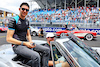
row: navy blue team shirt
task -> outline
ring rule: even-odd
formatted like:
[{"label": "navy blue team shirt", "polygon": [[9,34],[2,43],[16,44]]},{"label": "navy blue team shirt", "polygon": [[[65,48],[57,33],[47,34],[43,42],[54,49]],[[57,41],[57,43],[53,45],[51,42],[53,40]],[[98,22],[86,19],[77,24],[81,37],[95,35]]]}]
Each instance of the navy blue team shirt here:
[{"label": "navy blue team shirt", "polygon": [[23,19],[21,19],[18,15],[14,17],[9,21],[8,28],[10,30],[15,30],[15,32],[13,36],[15,39],[22,41],[27,41],[26,37],[27,33],[28,28],[29,30],[29,22],[25,17],[24,21]]}]

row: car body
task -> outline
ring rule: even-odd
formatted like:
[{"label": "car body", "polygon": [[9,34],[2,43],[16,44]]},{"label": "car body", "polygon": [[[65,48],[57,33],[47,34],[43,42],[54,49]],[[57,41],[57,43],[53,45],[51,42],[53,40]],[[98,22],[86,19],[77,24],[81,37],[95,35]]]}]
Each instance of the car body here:
[{"label": "car body", "polygon": [[[55,45],[58,50],[65,59],[67,63],[68,62],[71,67],[100,67],[100,58],[100,54],[99,54],[91,48],[88,46],[84,44],[86,43],[84,43],[77,37],[73,35],[69,35],[71,36],[68,36],[68,38],[64,37],[66,38],[63,37],[59,39],[55,40],[57,41],[51,42],[51,50],[53,50],[52,47],[53,46]],[[100,47],[97,48],[100,49]],[[99,61],[97,61],[98,59]],[[100,50],[99,51],[100,53]]]},{"label": "car body", "polygon": [[8,27],[6,27],[0,26],[0,31],[5,32],[7,31]]},{"label": "car body", "polygon": [[57,37],[61,37],[62,36],[66,33],[72,33],[76,36],[80,38],[83,38],[87,40],[93,40],[91,39],[96,38],[97,34],[98,33],[90,31],[82,30],[71,30],[73,31],[69,30],[60,30],[62,31],[57,31],[56,34]]},{"label": "car body", "polygon": [[[12,46],[11,44],[7,44],[0,46],[0,67],[31,67],[27,65],[22,63],[23,62],[17,61],[13,61],[12,59],[17,56],[13,51]],[[38,40],[33,40],[33,42],[35,42],[37,44],[42,44],[46,43],[46,41]]]},{"label": "car body", "polygon": [[[73,35],[68,35],[70,36],[66,37],[59,38],[54,41],[50,42],[51,47],[50,45],[52,58],[53,63],[54,63],[54,58],[53,53],[54,55],[53,51],[54,53],[53,48],[54,45],[59,52],[60,52],[62,57],[64,57],[65,61],[63,62],[68,62],[70,66],[71,67],[85,67],[83,66],[88,67],[100,67],[100,62],[99,62],[96,61],[98,60],[100,61],[100,53],[98,55],[95,50],[96,50],[99,50],[99,53],[100,51],[100,47],[96,47],[98,48],[95,47],[95,49],[90,51],[90,47],[86,46],[79,38]],[[8,45],[4,45],[0,47],[0,65],[3,65],[0,67],[24,67],[27,66],[19,61],[12,61],[12,57],[13,58],[17,55],[13,52],[11,44]],[[40,40],[33,40],[33,42],[35,42],[37,44],[43,45],[47,43],[46,41]],[[93,52],[93,55],[92,56],[90,52]],[[54,66],[55,67],[55,65],[56,64],[53,64]],[[59,55],[58,59],[60,57]],[[96,60],[95,58],[96,56]],[[86,48],[88,49],[85,49]]]},{"label": "car body", "polygon": [[39,29],[37,28],[33,28],[32,26],[28,26],[30,27],[30,32],[32,36],[37,36],[38,34]]}]

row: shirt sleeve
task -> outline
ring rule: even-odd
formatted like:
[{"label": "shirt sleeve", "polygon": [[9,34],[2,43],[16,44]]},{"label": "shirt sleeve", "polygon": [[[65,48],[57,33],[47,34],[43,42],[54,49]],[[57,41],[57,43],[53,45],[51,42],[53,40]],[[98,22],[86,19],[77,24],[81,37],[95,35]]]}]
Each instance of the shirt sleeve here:
[{"label": "shirt sleeve", "polygon": [[12,30],[16,30],[15,29],[16,22],[14,18],[13,18],[11,19],[10,20],[8,25],[8,29]]}]

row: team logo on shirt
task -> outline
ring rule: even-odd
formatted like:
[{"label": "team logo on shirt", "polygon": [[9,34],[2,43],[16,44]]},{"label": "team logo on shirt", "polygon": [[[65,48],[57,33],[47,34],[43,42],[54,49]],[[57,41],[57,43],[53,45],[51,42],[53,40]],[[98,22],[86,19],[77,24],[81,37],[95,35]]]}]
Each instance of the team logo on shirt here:
[{"label": "team logo on shirt", "polygon": [[21,24],[21,23],[20,19],[17,24]]},{"label": "team logo on shirt", "polygon": [[26,20],[26,25],[28,25],[28,22]]}]

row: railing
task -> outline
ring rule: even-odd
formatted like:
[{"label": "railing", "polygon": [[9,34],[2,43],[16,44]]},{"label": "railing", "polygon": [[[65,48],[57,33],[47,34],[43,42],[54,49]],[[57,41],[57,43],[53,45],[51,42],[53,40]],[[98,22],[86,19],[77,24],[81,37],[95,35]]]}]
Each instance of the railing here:
[{"label": "railing", "polygon": [[[63,27],[64,24],[65,26],[66,22],[50,22],[44,21],[46,22],[30,22],[30,25],[34,26],[43,27]],[[83,28],[100,28],[100,22],[99,24],[95,23],[83,23],[75,22],[77,23],[71,22],[69,22],[71,23],[67,26],[70,27],[73,25],[71,24],[76,24],[78,27]]]}]

